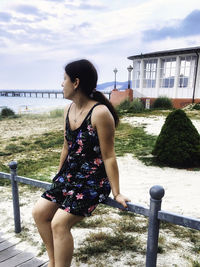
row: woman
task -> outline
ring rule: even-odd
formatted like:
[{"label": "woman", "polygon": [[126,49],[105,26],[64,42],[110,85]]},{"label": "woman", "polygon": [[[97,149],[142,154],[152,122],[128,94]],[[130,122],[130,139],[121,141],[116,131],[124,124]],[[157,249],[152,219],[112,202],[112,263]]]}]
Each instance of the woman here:
[{"label": "woman", "polygon": [[66,107],[64,114],[64,143],[60,159],[60,163],[57,175],[54,178],[50,189],[43,193],[42,198],[38,201],[33,210],[33,215],[40,234],[46,246],[49,258],[49,263],[48,267],[63,267],[70,266],[73,252],[73,238],[70,231],[72,226],[91,214],[99,203],[103,202],[108,196],[111,190],[115,200],[120,203],[126,208],[127,206],[126,202],[131,200],[120,194],[118,169],[114,149],[114,132],[119,120],[117,114],[112,106],[102,93],[96,91],[97,79],[97,72],[94,66],[88,60],[79,60],[70,63],[65,67],[64,80],[62,84],[64,96],[64,98],[74,101]]}]

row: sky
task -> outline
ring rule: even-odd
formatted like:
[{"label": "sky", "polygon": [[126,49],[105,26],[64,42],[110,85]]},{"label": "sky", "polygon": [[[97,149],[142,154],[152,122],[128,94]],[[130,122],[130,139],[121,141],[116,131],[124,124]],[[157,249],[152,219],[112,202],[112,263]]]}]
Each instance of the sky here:
[{"label": "sky", "polygon": [[58,0],[0,0],[0,89],[61,89],[65,65],[74,60],[85,58],[91,61],[97,69],[99,76],[98,84],[115,80],[113,69],[117,67],[117,81],[127,81],[128,77],[127,67],[133,62],[126,57],[143,53],[182,48],[200,46],[200,4],[199,0],[184,1],[180,0]]}]

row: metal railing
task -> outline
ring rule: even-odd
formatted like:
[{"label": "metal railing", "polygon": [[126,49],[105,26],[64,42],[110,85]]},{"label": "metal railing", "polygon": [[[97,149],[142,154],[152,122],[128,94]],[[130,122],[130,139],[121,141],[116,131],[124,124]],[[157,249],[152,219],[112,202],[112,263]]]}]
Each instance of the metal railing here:
[{"label": "metal railing", "polygon": [[[127,211],[142,215],[149,217],[148,229],[148,233],[146,255],[146,267],[156,267],[158,246],[159,229],[160,221],[170,222],[174,224],[179,225],[193,229],[200,230],[200,220],[195,218],[188,217],[173,213],[161,210],[161,205],[163,196],[165,192],[163,186],[156,185],[150,188],[150,207],[149,209],[143,206],[133,204],[129,202],[127,204],[128,208]],[[0,172],[0,178],[7,179],[11,180],[12,189],[13,205],[14,216],[15,232],[17,233],[21,232],[20,207],[19,209],[19,205],[18,182],[45,189],[49,189],[51,184],[47,182],[43,182],[25,177],[17,176],[17,162],[12,161],[9,165],[11,172],[11,174]],[[109,197],[103,204],[113,207],[118,208],[124,210],[123,206],[111,198]]]}]

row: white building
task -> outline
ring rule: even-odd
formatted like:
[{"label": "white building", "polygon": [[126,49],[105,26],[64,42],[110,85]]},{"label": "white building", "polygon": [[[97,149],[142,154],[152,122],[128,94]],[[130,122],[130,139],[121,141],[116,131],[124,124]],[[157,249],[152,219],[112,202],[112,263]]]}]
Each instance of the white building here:
[{"label": "white building", "polygon": [[149,53],[131,56],[127,58],[133,61],[133,81],[132,85],[133,89],[133,96],[143,99],[151,99],[151,101],[160,96],[166,96],[171,98],[175,107],[181,107],[189,103],[200,102],[200,68],[199,59],[200,47],[193,47],[191,48],[187,48]]}]

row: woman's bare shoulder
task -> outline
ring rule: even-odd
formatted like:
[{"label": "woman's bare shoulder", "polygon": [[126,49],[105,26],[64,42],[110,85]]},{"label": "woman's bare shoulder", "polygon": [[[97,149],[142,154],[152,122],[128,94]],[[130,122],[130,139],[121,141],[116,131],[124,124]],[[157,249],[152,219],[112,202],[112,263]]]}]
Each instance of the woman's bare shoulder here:
[{"label": "woman's bare shoulder", "polygon": [[107,106],[102,104],[103,105],[99,105],[94,108],[92,116],[92,120],[95,126],[100,122],[102,121],[107,122],[105,121],[112,123],[113,123],[114,120],[112,115]]},{"label": "woman's bare shoulder", "polygon": [[98,105],[94,108],[93,113],[95,117],[98,116],[96,117],[102,116],[106,116],[110,114],[111,114],[107,106],[103,104],[99,104],[101,105]]}]

